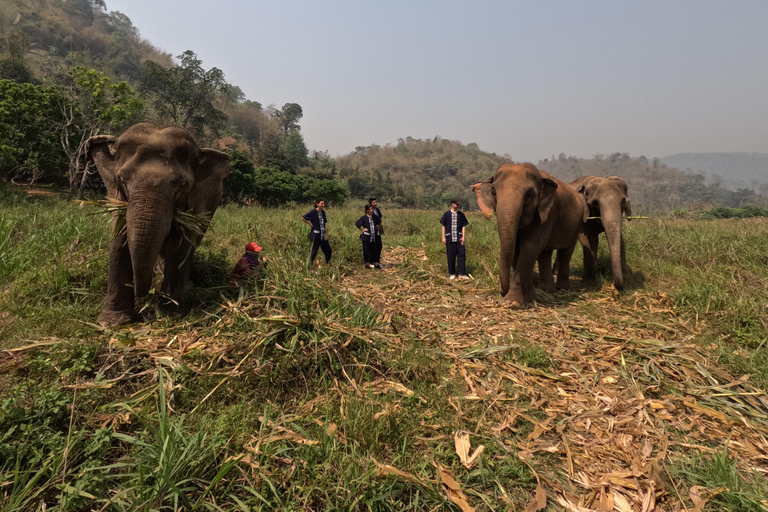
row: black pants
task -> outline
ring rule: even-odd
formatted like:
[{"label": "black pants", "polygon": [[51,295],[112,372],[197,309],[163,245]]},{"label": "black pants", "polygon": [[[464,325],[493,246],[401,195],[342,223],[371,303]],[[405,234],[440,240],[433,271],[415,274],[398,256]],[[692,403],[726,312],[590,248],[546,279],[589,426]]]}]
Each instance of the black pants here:
[{"label": "black pants", "polygon": [[318,236],[312,240],[312,246],[309,263],[311,265],[314,261],[317,255],[318,249],[322,249],[326,260],[326,264],[330,262],[332,255],[332,250],[328,241],[322,239]]},{"label": "black pants", "polygon": [[378,245],[376,242],[370,243],[372,242],[362,241],[362,243],[364,262],[367,264],[374,264],[379,263],[379,254]]},{"label": "black pants", "polygon": [[458,242],[447,242],[446,247],[448,267],[449,275],[456,275],[456,259],[458,259],[458,275],[466,275],[465,260],[466,262],[466,251],[465,246]]},{"label": "black pants", "polygon": [[382,240],[380,234],[378,234],[376,238],[376,242],[377,256],[376,262],[380,262],[380,258],[382,251]]}]

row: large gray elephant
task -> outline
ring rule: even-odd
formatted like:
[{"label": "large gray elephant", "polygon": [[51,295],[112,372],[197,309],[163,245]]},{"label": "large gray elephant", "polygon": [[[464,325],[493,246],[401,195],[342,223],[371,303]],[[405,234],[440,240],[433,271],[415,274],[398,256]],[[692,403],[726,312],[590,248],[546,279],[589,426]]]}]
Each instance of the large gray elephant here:
[{"label": "large gray elephant", "polygon": [[[536,297],[532,276],[536,262],[539,262],[541,286],[546,291],[569,288],[569,264],[580,231],[589,213],[583,197],[570,187],[530,164],[503,164],[492,177],[471,187],[476,194],[479,207],[488,220],[496,214],[500,244],[500,256],[499,271],[502,296],[513,305],[535,301]],[[559,271],[556,285],[552,271],[552,254],[556,249],[559,260]],[[510,284],[510,267],[514,269]]]},{"label": "large gray elephant", "polygon": [[582,195],[585,199],[590,211],[590,217],[599,217],[587,220],[579,238],[583,248],[584,270],[584,280],[593,283],[596,279],[596,260],[598,252],[599,234],[605,232],[608,243],[612,266],[613,280],[613,286],[618,290],[623,290],[626,268],[625,246],[621,228],[623,215],[632,216],[628,194],[628,186],[624,180],[616,176],[605,177],[591,176],[583,176],[569,183],[570,187]]},{"label": "large gray elephant", "polygon": [[[147,296],[151,287],[155,265],[160,256],[164,261],[164,277],[161,287],[166,309],[175,310],[181,302],[183,291],[189,276],[193,253],[201,237],[184,231],[174,220],[175,209],[212,216],[221,201],[224,179],[228,174],[230,157],[219,151],[199,147],[192,135],[185,129],[174,126],[162,126],[143,122],[131,126],[121,136],[100,135],[90,138],[87,144],[87,156],[94,162],[107,188],[107,197],[127,202],[125,214],[125,228],[110,241],[107,298],[97,321],[106,325],[118,325],[132,322],[138,319],[134,310],[135,299]],[[118,215],[113,214],[113,229]]]}]

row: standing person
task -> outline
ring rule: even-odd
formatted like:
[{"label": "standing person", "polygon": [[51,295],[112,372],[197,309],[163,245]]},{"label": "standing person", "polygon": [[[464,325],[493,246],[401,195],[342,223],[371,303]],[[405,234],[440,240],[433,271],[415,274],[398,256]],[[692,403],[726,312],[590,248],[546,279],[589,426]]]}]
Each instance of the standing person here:
[{"label": "standing person", "polygon": [[327,221],[327,217],[324,208],[326,204],[324,198],[317,198],[315,202],[315,207],[300,218],[311,227],[308,237],[312,242],[312,247],[308,266],[312,266],[317,255],[318,249],[322,249],[325,256],[326,264],[330,263],[332,255],[332,250],[328,241],[326,229]]},{"label": "standing person", "polygon": [[466,259],[465,240],[465,226],[469,224],[464,213],[459,211],[460,203],[459,199],[451,199],[451,209],[445,212],[440,220],[442,235],[442,243],[446,245],[449,279],[456,279],[456,259],[458,259],[458,279],[469,279],[466,273],[465,264]]},{"label": "standing person", "polygon": [[[378,221],[376,242],[377,256],[376,261],[380,261],[381,254],[382,250],[382,240],[381,236],[383,233],[382,218],[382,214],[380,210],[377,205],[377,199],[374,197],[369,198],[369,203],[373,208],[372,216]],[[380,263],[377,268],[381,268]]]},{"label": "standing person", "polygon": [[378,223],[377,219],[373,215],[373,205],[365,205],[365,213],[361,218],[356,221],[355,226],[361,230],[360,239],[362,243],[364,263],[367,268],[381,268],[378,255],[376,239],[378,238],[377,233]]}]

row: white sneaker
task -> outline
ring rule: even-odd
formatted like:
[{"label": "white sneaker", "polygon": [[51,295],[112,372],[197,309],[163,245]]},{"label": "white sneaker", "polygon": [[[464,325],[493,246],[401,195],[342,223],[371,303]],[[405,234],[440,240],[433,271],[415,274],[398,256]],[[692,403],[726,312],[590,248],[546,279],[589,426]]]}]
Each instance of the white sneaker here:
[{"label": "white sneaker", "polygon": [[373,264],[366,264],[366,268],[371,269],[375,268]]},{"label": "white sneaker", "polygon": [[455,280],[457,276],[452,274],[453,275],[449,275],[449,280]]},{"label": "white sneaker", "polygon": [[467,275],[460,275],[459,274],[458,279],[463,280],[467,280],[471,278]]}]

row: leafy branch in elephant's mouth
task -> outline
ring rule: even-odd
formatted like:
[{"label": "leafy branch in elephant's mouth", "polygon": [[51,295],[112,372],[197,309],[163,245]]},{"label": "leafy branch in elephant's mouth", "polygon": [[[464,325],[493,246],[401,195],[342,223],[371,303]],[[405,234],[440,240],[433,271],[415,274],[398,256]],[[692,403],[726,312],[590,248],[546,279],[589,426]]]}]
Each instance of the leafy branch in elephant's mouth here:
[{"label": "leafy branch in elephant's mouth", "polygon": [[[211,216],[209,212],[205,212],[198,214],[176,208],[174,212],[173,220],[181,227],[190,243],[196,245],[195,240],[199,240],[207,230],[211,228]],[[113,230],[112,237],[118,236],[126,229],[125,216],[127,209],[127,202],[109,198],[102,200],[96,200],[80,201],[81,206],[93,206],[102,208],[103,212],[95,212],[104,214],[115,213],[119,214]]]}]

